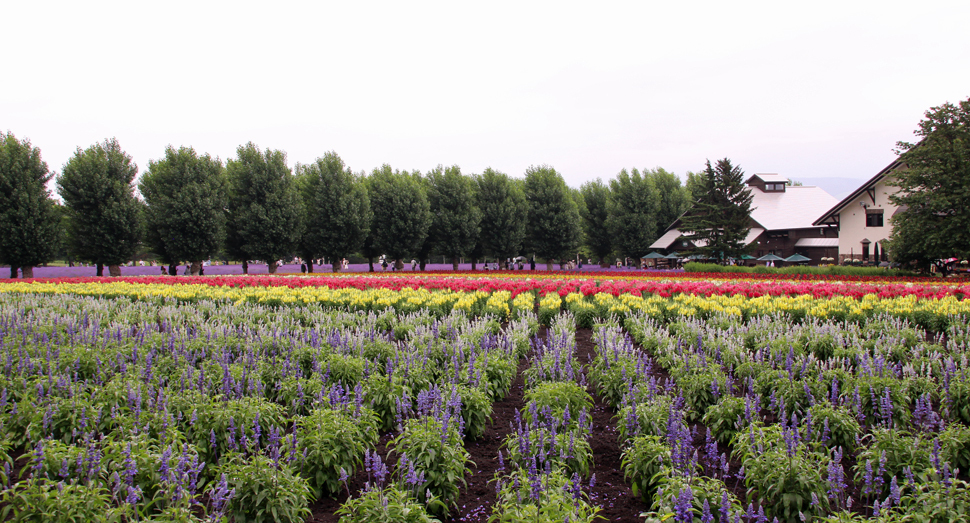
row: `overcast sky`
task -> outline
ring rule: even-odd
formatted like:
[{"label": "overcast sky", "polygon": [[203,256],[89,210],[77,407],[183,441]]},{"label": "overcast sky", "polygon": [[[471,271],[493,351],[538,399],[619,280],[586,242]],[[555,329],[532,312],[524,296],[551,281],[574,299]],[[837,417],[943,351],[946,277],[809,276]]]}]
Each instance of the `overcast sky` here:
[{"label": "overcast sky", "polygon": [[701,169],[706,159],[730,158],[748,173],[775,172],[795,178],[844,177],[867,179],[892,161],[895,141],[908,140],[928,107],[970,98],[970,2],[842,2],[801,2],[403,2],[4,2],[0,27],[5,48],[0,85],[0,127],[38,146],[51,169],[59,171],[76,149],[115,136],[143,171],[170,143],[228,159],[243,142],[286,151],[291,166],[334,150],[357,172],[386,163],[397,169],[427,171],[439,164],[458,164],[466,174],[490,167],[520,177],[529,165],[550,164],[574,187],[596,177],[611,178],[622,168],[663,167],[680,175]]}]

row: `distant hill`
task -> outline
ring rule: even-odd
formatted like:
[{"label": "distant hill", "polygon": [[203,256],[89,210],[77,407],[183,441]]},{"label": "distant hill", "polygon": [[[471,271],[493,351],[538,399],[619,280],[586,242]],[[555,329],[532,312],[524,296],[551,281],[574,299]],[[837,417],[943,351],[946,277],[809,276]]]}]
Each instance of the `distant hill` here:
[{"label": "distant hill", "polygon": [[794,180],[801,182],[805,185],[811,185],[820,187],[838,200],[841,200],[862,185],[867,179],[837,177],[795,177]]}]

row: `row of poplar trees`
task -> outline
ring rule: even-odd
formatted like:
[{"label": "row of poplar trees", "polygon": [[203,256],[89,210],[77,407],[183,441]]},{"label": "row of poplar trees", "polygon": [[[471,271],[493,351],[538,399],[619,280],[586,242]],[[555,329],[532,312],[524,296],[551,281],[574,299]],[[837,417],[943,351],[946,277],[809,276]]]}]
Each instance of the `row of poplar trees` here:
[{"label": "row of poplar trees", "polygon": [[[639,259],[658,236],[689,206],[694,174],[684,187],[677,176],[662,169],[622,171],[606,184],[598,179],[572,190],[551,166],[530,167],[520,179],[489,169],[478,175],[464,175],[457,166],[435,168],[426,173],[398,171],[385,164],[368,174],[352,172],[336,153],[330,152],[310,164],[299,164],[291,171],[282,150],[262,150],[252,143],[238,147],[236,157],[225,162],[187,147],[166,149],[163,158],[152,160],[136,184],[137,166],[114,138],[76,151],[56,176],[42,160],[39,149],[9,133],[0,133],[0,217],[9,229],[0,238],[0,263],[11,266],[11,276],[32,277],[32,268],[50,261],[60,249],[75,259],[97,264],[99,276],[106,265],[111,275],[120,275],[120,266],[145,248],[169,266],[172,275],[176,264],[189,260],[192,274],[198,274],[202,261],[213,257],[270,262],[296,255],[306,260],[327,259],[338,270],[338,260],[358,253],[373,262],[381,255],[397,262],[415,257],[423,267],[432,255],[451,257],[456,268],[460,258],[505,260],[521,255],[552,261],[589,256],[607,264],[613,255]],[[52,178],[63,204],[54,201],[46,186]]]}]

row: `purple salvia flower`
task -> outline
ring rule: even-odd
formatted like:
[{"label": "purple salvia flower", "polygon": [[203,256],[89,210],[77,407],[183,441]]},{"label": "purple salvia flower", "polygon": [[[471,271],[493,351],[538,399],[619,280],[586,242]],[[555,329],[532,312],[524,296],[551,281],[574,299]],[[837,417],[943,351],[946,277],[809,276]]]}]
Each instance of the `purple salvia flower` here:
[{"label": "purple salvia flower", "polygon": [[681,490],[677,496],[674,508],[675,510],[675,521],[682,523],[690,523],[693,519],[692,512],[692,506],[693,494],[692,490],[689,486]]}]

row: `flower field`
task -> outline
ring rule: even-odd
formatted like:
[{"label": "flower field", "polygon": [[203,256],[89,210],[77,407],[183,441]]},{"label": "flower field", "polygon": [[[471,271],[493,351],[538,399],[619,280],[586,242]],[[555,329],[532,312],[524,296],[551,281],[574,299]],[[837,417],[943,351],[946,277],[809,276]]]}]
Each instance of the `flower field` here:
[{"label": "flower field", "polygon": [[642,515],[660,521],[953,521],[970,511],[966,470],[970,469],[969,287],[919,281],[857,279],[769,280],[758,278],[648,278],[611,274],[608,279],[507,274],[455,277],[432,275],[65,279],[0,283],[0,508],[4,520],[33,521],[351,521],[643,521]]}]

